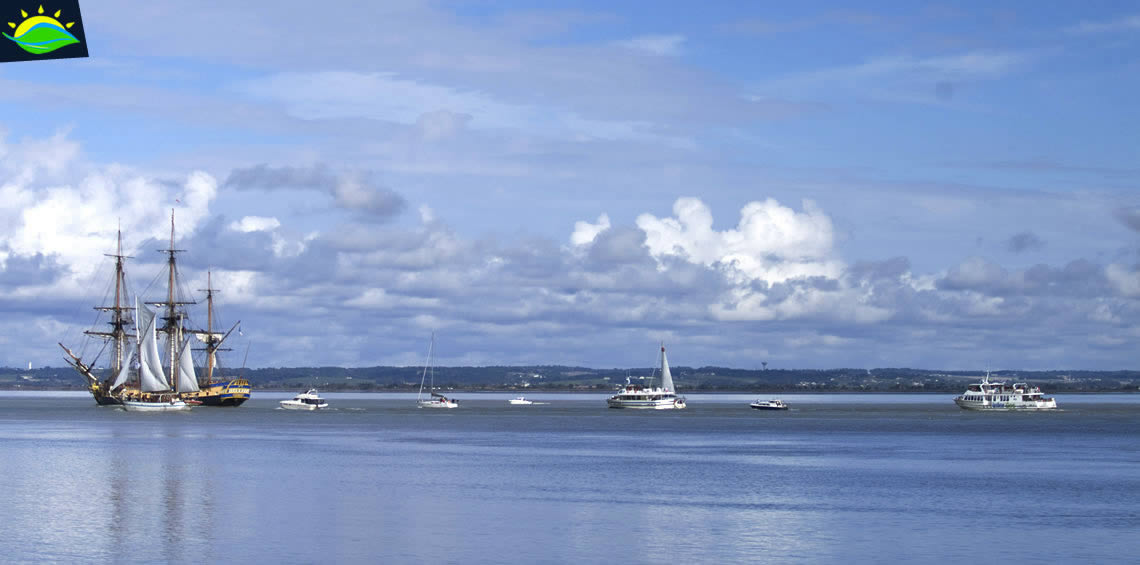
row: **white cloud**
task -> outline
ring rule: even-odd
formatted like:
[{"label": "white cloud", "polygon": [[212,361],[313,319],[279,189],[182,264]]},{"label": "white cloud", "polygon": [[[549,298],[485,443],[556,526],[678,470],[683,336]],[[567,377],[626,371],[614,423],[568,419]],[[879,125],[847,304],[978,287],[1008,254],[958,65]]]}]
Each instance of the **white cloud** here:
[{"label": "white cloud", "polygon": [[1105,274],[1110,283],[1120,294],[1129,297],[1140,297],[1140,273],[1131,270],[1124,266],[1117,264],[1110,264],[1105,269]]},{"label": "white cloud", "polygon": [[246,216],[240,220],[231,223],[229,227],[232,230],[238,231],[246,233],[261,231],[272,231],[281,226],[280,221],[274,217]]},{"label": "white cloud", "polygon": [[686,40],[685,36],[677,34],[671,34],[669,35],[647,35],[616,42],[619,46],[646,54],[657,56],[675,56],[681,54],[682,50],[682,46]]},{"label": "white cloud", "polygon": [[574,230],[570,238],[571,242],[574,246],[583,246],[592,243],[599,234],[609,229],[611,226],[610,220],[607,214],[603,213],[598,218],[597,223],[592,224],[585,221],[578,221],[575,223]]},{"label": "white cloud", "polygon": [[660,261],[664,257],[677,256],[698,264],[724,269],[738,281],[759,281],[778,283],[792,279],[818,276],[837,278],[842,272],[843,264],[833,259],[834,230],[830,219],[810,201],[804,201],[804,212],[797,212],[772,199],[748,203],[741,211],[741,219],[736,229],[721,232],[714,230],[712,214],[705,204],[696,198],[679,198],[674,205],[675,218],[660,219],[646,213],[637,218],[637,224],[647,235],[646,243],[652,256]]},{"label": "white cloud", "polygon": [[7,247],[9,256],[31,257],[40,254],[53,257],[71,273],[72,277],[59,282],[68,288],[55,289],[60,292],[81,291],[79,280],[88,280],[107,252],[115,250],[116,231],[122,229],[125,250],[130,251],[149,237],[164,241],[170,237],[170,213],[174,210],[178,237],[183,238],[193,233],[209,213],[209,206],[217,194],[217,181],[204,172],[191,172],[181,186],[172,186],[122,166],[87,167],[78,160],[78,146],[63,135],[45,140],[33,140],[3,147],[0,171],[20,171],[0,188],[0,248]]},{"label": "white cloud", "polygon": [[[881,322],[892,314],[889,310],[870,304],[871,290],[848,286],[843,278],[845,266],[835,255],[833,226],[829,217],[810,201],[804,201],[803,212],[797,212],[772,199],[747,204],[742,208],[740,221],[735,229],[720,231],[713,229],[713,217],[707,206],[697,198],[679,198],[674,205],[675,218],[660,219],[648,214],[639,215],[637,224],[646,234],[646,245],[662,270],[668,269],[667,258],[673,257],[718,270],[734,287],[722,296],[720,302],[709,306],[709,311],[716,319],[730,321],[789,319],[820,316],[863,323]],[[831,281],[823,286],[813,285],[812,280]],[[771,285],[783,285],[786,289],[775,293]]]}]

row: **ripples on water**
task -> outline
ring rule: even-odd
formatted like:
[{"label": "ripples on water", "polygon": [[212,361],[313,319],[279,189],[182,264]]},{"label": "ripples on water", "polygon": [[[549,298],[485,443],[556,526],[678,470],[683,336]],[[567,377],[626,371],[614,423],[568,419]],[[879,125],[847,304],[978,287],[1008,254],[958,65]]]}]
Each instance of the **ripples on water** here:
[{"label": "ripples on water", "polygon": [[0,476],[4,477],[4,518],[0,522],[0,554],[8,560],[232,562],[665,562],[760,561],[828,563],[896,561],[933,562],[1135,562],[1140,540],[1140,396],[1090,395],[1058,398],[1065,410],[1053,413],[987,414],[960,411],[947,395],[786,396],[793,411],[771,413],[748,410],[749,396],[690,395],[690,409],[673,413],[608,410],[601,395],[535,395],[545,406],[509,406],[506,394],[466,394],[458,410],[418,410],[413,395],[326,394],[335,410],[315,414],[275,410],[283,394],[260,393],[238,409],[198,408],[187,414],[138,414],[96,407],[83,395],[0,393]]}]

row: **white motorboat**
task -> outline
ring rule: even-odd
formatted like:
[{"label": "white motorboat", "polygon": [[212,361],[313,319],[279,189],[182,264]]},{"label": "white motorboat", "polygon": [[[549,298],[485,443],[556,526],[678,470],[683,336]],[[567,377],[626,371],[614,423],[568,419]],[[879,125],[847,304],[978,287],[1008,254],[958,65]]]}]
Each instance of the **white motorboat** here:
[{"label": "white motorboat", "polygon": [[319,396],[318,392],[315,388],[311,388],[306,392],[297,395],[292,399],[280,401],[280,405],[283,409],[296,410],[310,410],[308,411],[323,409],[328,407],[328,403]]},{"label": "white motorboat", "polygon": [[512,405],[531,405],[535,403],[533,401],[529,400],[522,396],[507,400]]},{"label": "white motorboat", "polygon": [[607,400],[607,405],[611,408],[654,409],[660,410],[669,409],[682,409],[687,407],[685,398],[676,394],[663,343],[661,349],[661,387],[652,387],[630,384],[628,377],[625,386]]},{"label": "white motorboat", "polygon": [[123,399],[122,403],[123,408],[128,411],[149,412],[188,411],[193,407],[174,395],[163,395],[159,397],[149,398]]},{"label": "white motorboat", "polygon": [[789,406],[783,401],[778,399],[762,400],[757,400],[749,405],[752,409],[763,410],[788,410]]},{"label": "white motorboat", "polygon": [[988,411],[1049,410],[1058,408],[1055,398],[1045,398],[1039,387],[1031,387],[1026,383],[1015,383],[1011,385],[1003,382],[990,382],[988,370],[986,375],[981,382],[969,385],[966,392],[954,399],[956,404],[963,409],[969,410]]},{"label": "white motorboat", "polygon": [[[419,392],[417,396],[417,406],[421,408],[458,408],[458,400],[450,399],[443,395],[434,391],[434,369],[433,364],[434,342],[434,332],[432,332],[428,355],[421,378],[421,384]],[[430,381],[428,385],[429,395],[426,399],[422,396],[425,383],[428,378],[430,374]]]}]

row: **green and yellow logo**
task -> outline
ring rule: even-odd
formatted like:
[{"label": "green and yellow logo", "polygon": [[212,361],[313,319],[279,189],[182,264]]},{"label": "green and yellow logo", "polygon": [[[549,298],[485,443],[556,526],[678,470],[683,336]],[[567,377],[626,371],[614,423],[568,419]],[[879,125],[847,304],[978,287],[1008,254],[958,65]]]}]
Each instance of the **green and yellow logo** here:
[{"label": "green and yellow logo", "polygon": [[8,22],[8,26],[14,30],[13,34],[3,33],[4,37],[8,38],[29,53],[37,55],[50,53],[65,46],[81,42],[69,30],[76,22],[70,22],[64,24],[60,19],[62,10],[55,11],[53,15],[45,15],[44,7],[40,5],[36,15],[31,16],[24,10],[20,10],[23,21],[18,24],[14,22]]}]

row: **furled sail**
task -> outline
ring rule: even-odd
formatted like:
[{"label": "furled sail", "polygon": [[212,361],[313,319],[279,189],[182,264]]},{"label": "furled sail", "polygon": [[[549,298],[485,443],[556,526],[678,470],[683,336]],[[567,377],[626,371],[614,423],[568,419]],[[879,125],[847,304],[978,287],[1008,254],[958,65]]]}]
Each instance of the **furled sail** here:
[{"label": "furled sail", "polygon": [[129,371],[131,365],[134,359],[134,351],[131,351],[122,367],[116,376],[109,389],[113,390],[125,384],[128,379]]},{"label": "furled sail", "polygon": [[194,337],[198,339],[201,343],[208,343],[212,340],[216,343],[221,341],[225,336],[225,334],[219,333],[197,332],[197,331],[193,333]]},{"label": "furled sail", "polygon": [[191,353],[190,340],[188,337],[184,342],[180,355],[179,364],[178,384],[177,388],[178,392],[194,392],[199,390]]},{"label": "furled sail", "polygon": [[157,345],[156,332],[156,314],[144,305],[138,304],[136,298],[136,310],[138,314],[140,331],[138,338],[140,346],[140,382],[142,390],[146,392],[156,392],[167,391],[171,388],[164,373]]},{"label": "furled sail", "polygon": [[667,391],[671,392],[675,392],[674,386],[665,351],[664,345],[662,345],[661,352],[661,360],[662,388]]}]

